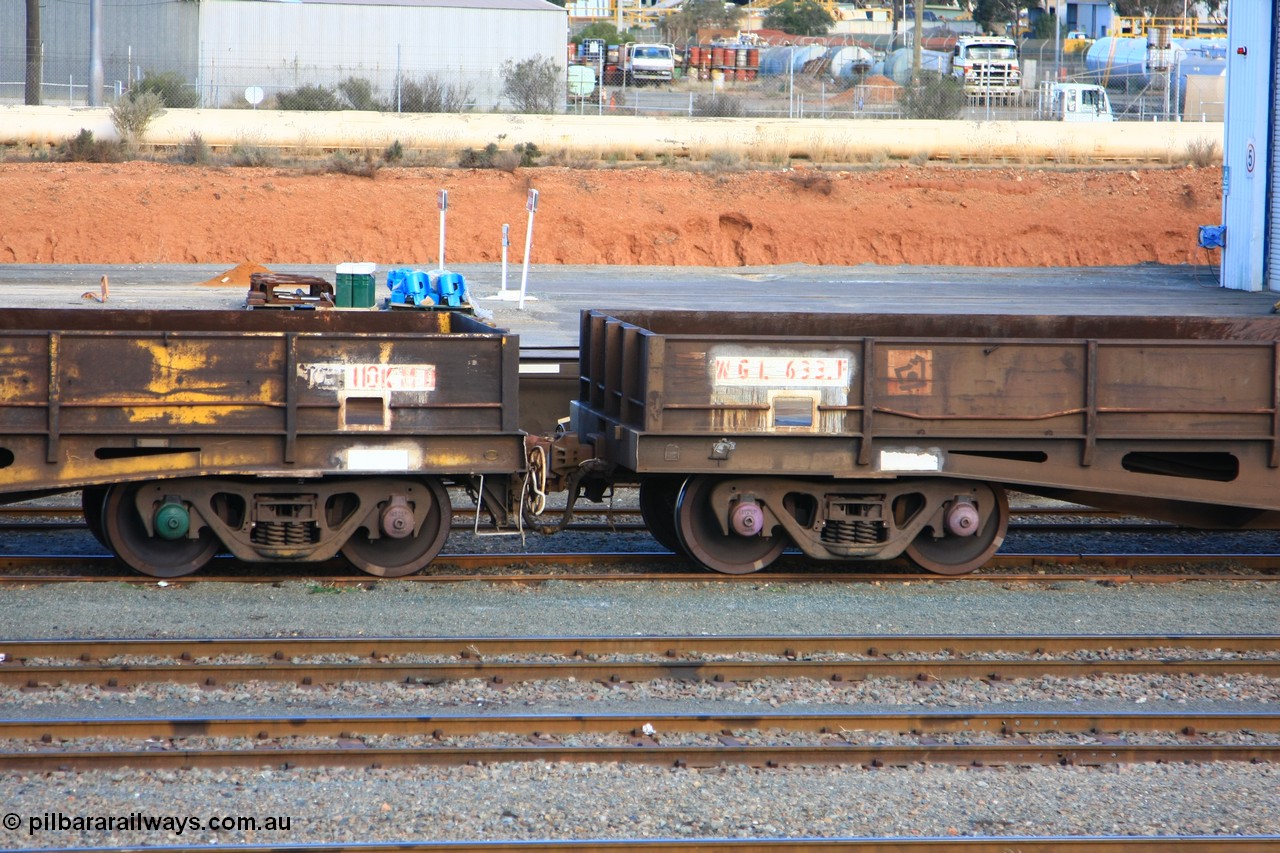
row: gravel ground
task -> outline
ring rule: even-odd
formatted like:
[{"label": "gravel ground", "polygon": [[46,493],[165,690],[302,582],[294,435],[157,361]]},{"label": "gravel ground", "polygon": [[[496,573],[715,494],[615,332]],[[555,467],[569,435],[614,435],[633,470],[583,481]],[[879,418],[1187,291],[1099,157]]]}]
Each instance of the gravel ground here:
[{"label": "gravel ground", "polygon": [[[353,841],[854,836],[1280,834],[1280,769],[1271,765],[1132,766],[1101,768],[793,768],[762,771],[733,766],[710,770],[533,763],[456,768],[131,771],[35,774],[0,770],[0,811],[18,816],[17,830],[0,829],[0,847]],[[268,636],[447,636],[837,634],[1263,634],[1276,632],[1280,586],[1254,581],[1112,586],[1087,582],[1025,583],[721,584],[710,574],[705,582],[495,584],[480,580],[437,587],[389,580],[341,590],[316,581],[292,580],[271,585],[129,583],[37,586],[8,590],[0,600],[0,638]],[[912,711],[1243,711],[1273,708],[1280,699],[1280,683],[1255,677],[1155,675],[1069,680],[903,682],[890,679],[838,683],[771,679],[736,685],[653,683],[614,686],[585,682],[491,685],[477,680],[425,686],[389,684],[183,686],[151,685],[120,690],[76,686],[0,691],[4,717],[442,714],[619,713],[623,714]],[[135,813],[148,817],[257,818],[259,829],[214,830],[172,823],[168,829],[37,830],[35,822]],[[1271,743],[1274,734],[1203,733],[1209,743]],[[590,546],[601,537],[529,538],[529,551],[561,540],[569,550]],[[742,734],[759,742],[804,742],[817,736],[767,731]],[[1129,534],[1133,550],[1161,546],[1159,537]],[[365,737],[369,746],[411,743],[413,739]],[[618,536],[640,550],[653,548],[645,536]],[[1274,533],[1252,537],[1260,549],[1274,548]],[[265,829],[267,818],[289,819],[288,829]],[[54,551],[88,536],[61,534]],[[73,743],[0,747],[45,749],[83,746]],[[496,733],[484,742],[529,743]],[[854,735],[892,744],[900,735]],[[5,541],[0,548],[16,554],[28,544]],[[1088,735],[1065,735],[1059,742],[1088,742]],[[664,742],[698,741],[663,732]],[[1103,551],[1085,542],[1073,551]],[[1170,550],[1195,547],[1195,537]]]},{"label": "gravel ground", "polygon": [[[940,766],[872,770],[829,768],[760,771],[737,767],[674,771],[644,766],[534,764],[439,769],[347,771],[333,769],[60,773],[37,777],[7,772],[3,780],[5,810],[22,818],[18,831],[0,831],[0,844],[25,846],[391,840],[649,838],[840,836],[1275,834],[1280,831],[1280,812],[1275,807],[1279,776],[1274,767],[1220,764],[1191,767],[1144,765],[1100,769],[1040,768],[977,771]],[[30,832],[28,821],[52,810],[69,816],[140,813],[146,816],[235,817],[288,820],[289,829],[277,831]]]}]

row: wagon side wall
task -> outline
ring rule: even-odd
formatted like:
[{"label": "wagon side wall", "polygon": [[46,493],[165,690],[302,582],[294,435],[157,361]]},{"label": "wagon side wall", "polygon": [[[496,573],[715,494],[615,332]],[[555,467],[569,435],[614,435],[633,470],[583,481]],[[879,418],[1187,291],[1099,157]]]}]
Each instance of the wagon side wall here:
[{"label": "wagon side wall", "polygon": [[583,314],[582,390],[575,417],[581,434],[607,461],[633,472],[777,474],[863,478],[933,475],[973,478],[1066,491],[1155,495],[1170,500],[1280,509],[1277,355],[1280,324],[1268,319],[1127,318],[915,317],[904,315],[774,315],[651,311]]},{"label": "wagon side wall", "polygon": [[[0,340],[0,474],[4,493],[70,488],[96,482],[209,473],[312,476],[389,466],[398,472],[515,471],[522,466],[518,420],[518,339],[465,318],[442,315],[410,322],[387,319],[394,332],[380,329],[375,316],[307,322],[282,316],[249,320],[250,312],[165,312],[164,324],[147,312],[121,312],[115,327],[108,316],[7,317],[12,327]],[[28,328],[61,320],[62,327]]]}]

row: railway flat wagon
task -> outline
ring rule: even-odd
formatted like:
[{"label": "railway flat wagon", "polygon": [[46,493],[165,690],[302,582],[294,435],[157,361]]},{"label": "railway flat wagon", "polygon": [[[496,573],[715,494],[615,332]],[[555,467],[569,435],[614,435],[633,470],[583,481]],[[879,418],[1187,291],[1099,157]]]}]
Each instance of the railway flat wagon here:
[{"label": "railway flat wagon", "polygon": [[761,570],[793,544],[811,558],[830,560],[885,559],[904,554],[924,568],[949,575],[972,571],[991,557],[1004,538],[1009,516],[1006,488],[1207,528],[1280,528],[1280,318],[1164,318],[733,313],[659,311],[585,312],[581,316],[580,397],[573,407],[572,430],[618,481],[639,481],[645,520],[662,543],[722,572]]},{"label": "railway flat wagon", "polygon": [[518,339],[455,312],[36,310],[0,312],[0,500],[83,489],[85,517],[92,531],[126,563],[150,576],[173,577],[194,571],[223,549],[248,562],[319,561],[340,553],[371,575],[396,576],[419,570],[437,554],[449,531],[452,511],[446,487],[451,481],[495,497],[490,509],[502,514],[508,485],[526,467],[523,434],[518,428]]}]

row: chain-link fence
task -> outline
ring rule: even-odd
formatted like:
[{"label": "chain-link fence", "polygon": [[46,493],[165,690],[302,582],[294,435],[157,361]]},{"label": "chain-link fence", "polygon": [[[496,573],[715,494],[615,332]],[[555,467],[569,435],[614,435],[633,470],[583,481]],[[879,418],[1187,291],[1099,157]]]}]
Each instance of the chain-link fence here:
[{"label": "chain-link fence", "polygon": [[[1080,62],[1028,57],[1020,83],[1008,88],[965,87],[953,76],[926,70],[905,85],[873,72],[870,67],[834,69],[821,59],[789,63],[773,74],[758,66],[712,68],[690,64],[687,50],[667,81],[640,83],[626,75],[549,57],[492,67],[486,64],[411,62],[399,55],[377,64],[323,60],[277,67],[230,62],[157,68],[128,57],[111,57],[104,64],[104,104],[141,92],[156,92],[170,109],[187,107],[304,110],[369,110],[387,112],[561,112],[605,115],[835,119],[1054,120],[1052,82],[1099,86],[1108,96],[1109,114],[1116,120],[1221,121],[1223,95],[1222,78],[1192,77],[1175,68],[1129,75],[1088,73]],[[45,56],[41,65],[41,101],[48,105],[83,106],[88,102],[88,67],[84,56]],[[0,53],[0,103],[22,104],[25,97],[24,56]]]}]

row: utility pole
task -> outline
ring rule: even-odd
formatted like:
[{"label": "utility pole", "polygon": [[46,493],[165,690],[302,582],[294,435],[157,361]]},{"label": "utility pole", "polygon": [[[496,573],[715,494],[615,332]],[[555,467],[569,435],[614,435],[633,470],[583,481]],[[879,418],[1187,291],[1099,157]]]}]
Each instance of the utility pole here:
[{"label": "utility pole", "polygon": [[90,63],[89,74],[88,107],[102,107],[102,93],[104,82],[104,73],[102,57],[102,36],[101,29],[102,7],[102,0],[90,0]]},{"label": "utility pole", "polygon": [[913,68],[912,81],[915,86],[920,84],[922,65],[922,34],[924,18],[924,0],[913,0],[914,20],[914,30],[912,38],[913,52]]},{"label": "utility pole", "polygon": [[24,104],[29,105],[40,105],[42,101],[42,82],[40,0],[26,0],[26,43],[25,66],[25,95]]}]

